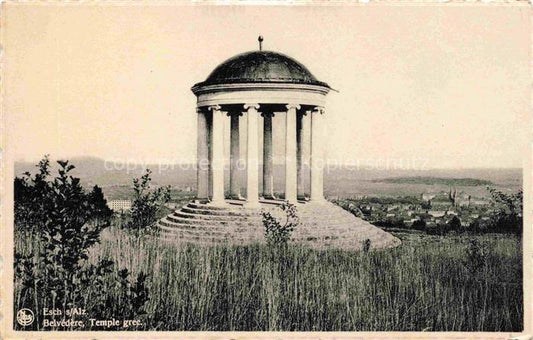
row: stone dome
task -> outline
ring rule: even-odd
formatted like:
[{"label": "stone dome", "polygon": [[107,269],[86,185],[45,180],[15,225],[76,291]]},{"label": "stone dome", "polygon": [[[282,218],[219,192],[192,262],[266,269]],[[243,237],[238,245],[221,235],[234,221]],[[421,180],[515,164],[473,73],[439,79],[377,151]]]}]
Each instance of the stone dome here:
[{"label": "stone dome", "polygon": [[305,66],[292,58],[279,53],[268,51],[253,51],[237,55],[225,61],[213,70],[204,82],[196,84],[194,88],[210,85],[248,83],[286,83],[316,85],[330,88],[328,84],[317,80]]}]

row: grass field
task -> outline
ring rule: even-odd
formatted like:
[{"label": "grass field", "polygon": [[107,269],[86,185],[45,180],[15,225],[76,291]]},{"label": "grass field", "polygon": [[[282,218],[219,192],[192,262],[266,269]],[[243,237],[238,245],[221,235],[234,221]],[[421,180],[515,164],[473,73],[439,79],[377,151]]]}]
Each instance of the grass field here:
[{"label": "grass field", "polygon": [[[150,275],[150,300],[147,304],[147,315],[143,316],[143,329],[162,330],[243,330],[340,331],[521,331],[523,318],[521,241],[516,237],[497,235],[471,236],[432,236],[416,233],[394,233],[404,241],[397,249],[369,252],[317,251],[295,246],[276,252],[264,245],[203,247],[196,245],[162,244],[156,239],[137,238],[126,235],[121,231],[112,229],[104,232],[101,244],[92,250],[92,260],[102,256],[116,262],[119,267],[128,267],[134,274],[142,271]],[[484,250],[476,256],[471,254],[470,239],[476,239]],[[471,262],[481,263],[477,269],[472,269]]]}]

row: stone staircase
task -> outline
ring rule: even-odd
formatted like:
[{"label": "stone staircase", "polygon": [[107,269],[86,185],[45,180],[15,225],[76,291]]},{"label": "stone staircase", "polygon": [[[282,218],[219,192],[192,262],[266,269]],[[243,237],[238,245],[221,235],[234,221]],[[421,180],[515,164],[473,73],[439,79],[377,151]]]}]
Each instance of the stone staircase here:
[{"label": "stone staircase", "polygon": [[[261,201],[261,209],[244,208],[242,201],[228,201],[227,207],[215,206],[203,203],[192,202],[168,215],[156,223],[162,239],[171,242],[179,241],[206,244],[213,244],[226,243],[243,245],[265,241],[264,232],[261,216],[261,211],[270,211],[277,216],[284,216],[278,206],[282,202],[276,201]],[[358,218],[341,208],[329,202],[317,203],[301,203],[297,204],[297,213],[300,222],[292,234],[292,242],[318,249],[332,248],[357,250],[362,248],[363,242],[368,238],[371,242],[372,249],[393,247],[400,244],[399,240],[388,233]]]}]

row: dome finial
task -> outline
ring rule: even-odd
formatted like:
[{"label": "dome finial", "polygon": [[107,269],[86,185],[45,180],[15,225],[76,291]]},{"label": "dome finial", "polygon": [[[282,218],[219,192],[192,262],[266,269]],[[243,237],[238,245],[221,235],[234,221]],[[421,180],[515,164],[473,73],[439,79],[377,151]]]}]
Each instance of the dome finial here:
[{"label": "dome finial", "polygon": [[259,45],[259,49],[261,52],[262,48],[262,43],[264,39],[263,40],[263,36],[259,35],[258,39]]}]

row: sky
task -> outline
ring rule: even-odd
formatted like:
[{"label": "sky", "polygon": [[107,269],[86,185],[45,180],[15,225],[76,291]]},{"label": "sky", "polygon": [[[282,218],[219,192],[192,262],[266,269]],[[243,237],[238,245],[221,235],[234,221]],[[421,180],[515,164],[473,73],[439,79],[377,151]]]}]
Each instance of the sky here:
[{"label": "sky", "polygon": [[[87,156],[136,162],[194,161],[196,153],[196,128],[195,97],[190,90],[191,86],[205,79],[216,66],[236,54],[257,49],[257,35],[264,35],[264,49],[289,55],[302,63],[319,79],[338,91],[329,93],[326,107],[328,138],[326,147],[328,159],[338,162],[389,160],[408,163],[413,159],[422,159],[428,168],[522,167],[531,129],[529,113],[529,13],[527,7],[353,6],[349,7],[229,6],[63,6],[5,3],[3,16],[4,76],[4,142],[13,159],[33,161],[48,153],[55,158]],[[281,143],[274,132],[275,154],[282,154]]]}]

